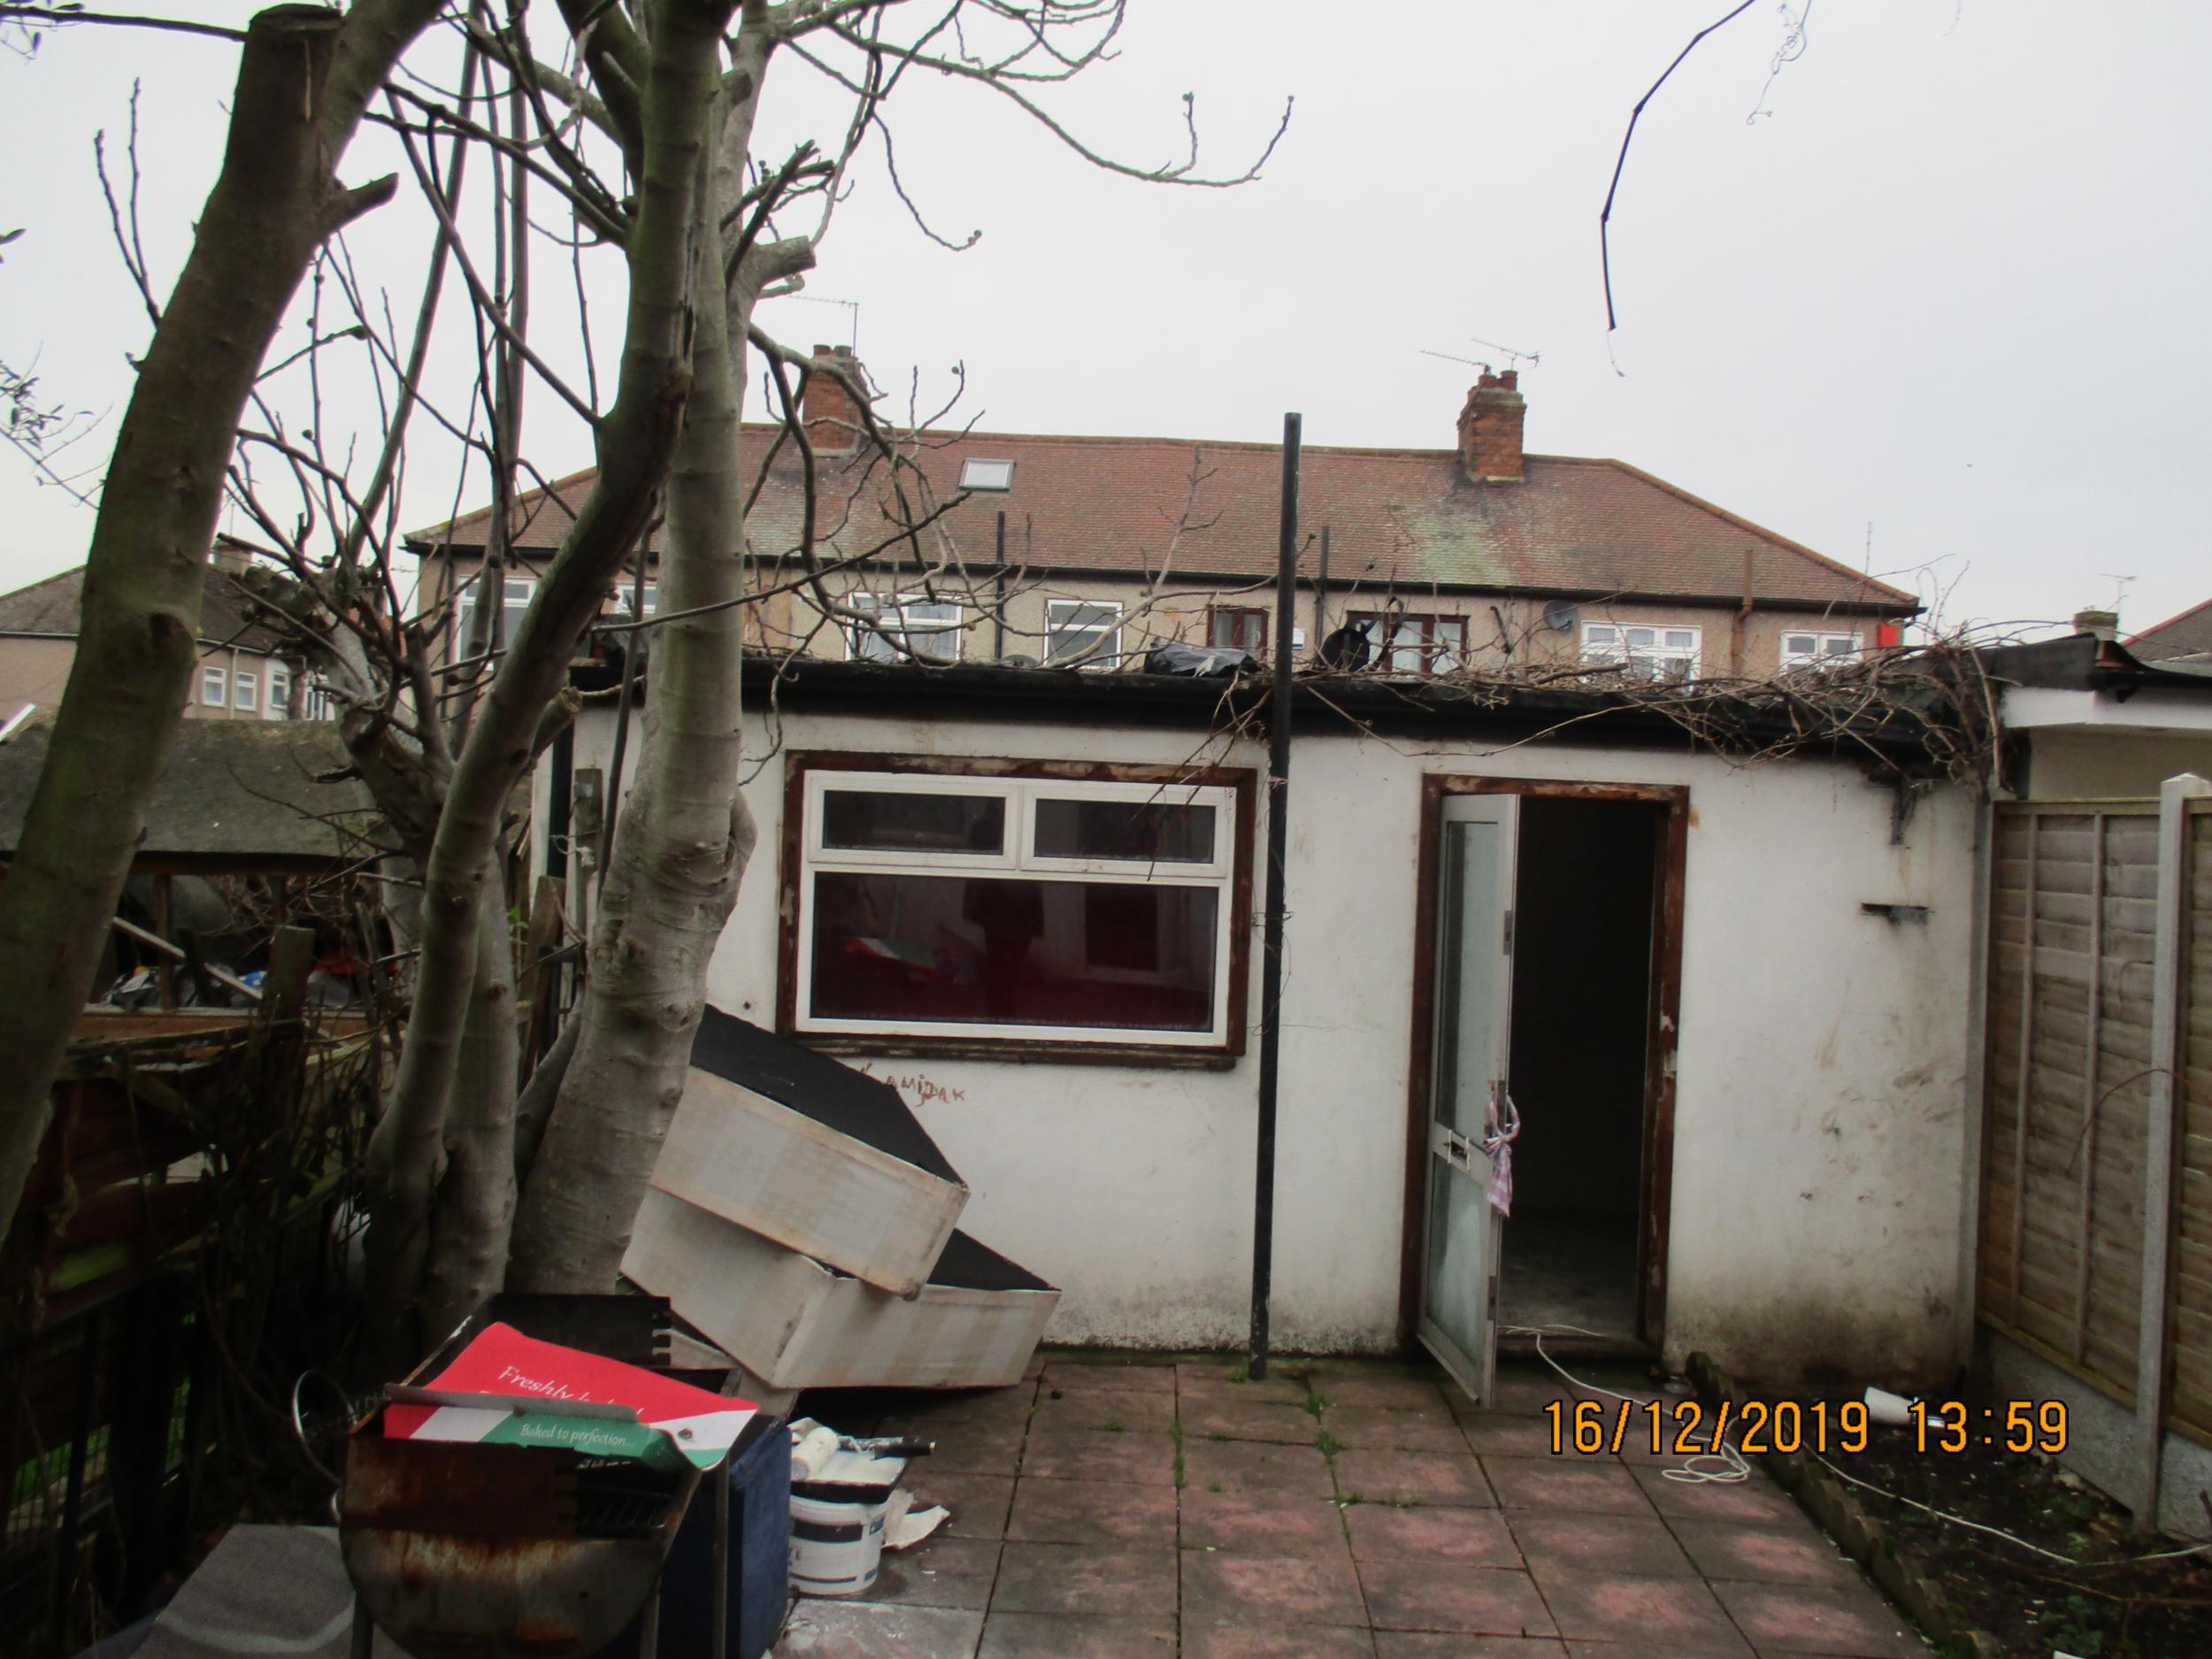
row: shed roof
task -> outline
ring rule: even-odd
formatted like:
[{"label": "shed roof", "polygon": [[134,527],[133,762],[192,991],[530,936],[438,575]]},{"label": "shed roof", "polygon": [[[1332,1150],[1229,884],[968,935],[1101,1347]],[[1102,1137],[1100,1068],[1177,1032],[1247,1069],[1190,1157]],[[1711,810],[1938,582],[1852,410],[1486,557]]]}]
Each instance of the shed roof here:
[{"label": "shed roof", "polygon": [[[138,862],[241,868],[324,864],[359,855],[377,821],[367,787],[349,774],[350,761],[333,722],[184,720],[150,805]],[[50,725],[28,726],[0,747],[0,856],[14,852],[50,739]]]},{"label": "shed roof", "polygon": [[2147,661],[2164,661],[2181,657],[2196,657],[2212,654],[2212,599],[2208,599],[2133,636],[2127,643],[2128,650],[2137,658]]},{"label": "shed roof", "polygon": [[[1739,603],[1747,585],[1759,603],[1859,614],[1909,615],[1919,609],[1917,599],[1619,460],[1528,455],[1521,481],[1473,482],[1455,451],[1310,447],[1303,449],[1300,510],[1306,527],[1331,529],[1331,586],[1695,599]],[[1033,570],[1257,581],[1274,571],[1282,452],[1275,444],[969,432],[926,441],[915,457],[936,500],[954,496],[965,460],[1012,460],[1011,489],[972,494],[941,521],[969,569],[992,566],[996,514],[1008,516],[1007,563]],[[843,557],[867,551],[894,536],[886,469],[841,455],[817,457],[824,550]],[[795,445],[780,449],[748,527],[757,557],[785,557],[799,541],[804,482]],[[520,549],[557,549],[596,475],[587,470],[523,498]],[[418,547],[482,545],[488,510],[416,534]],[[747,427],[748,468],[757,467],[776,427]],[[934,533],[924,533],[925,551],[933,562],[945,555]],[[1318,548],[1307,547],[1301,573],[1318,574]],[[894,545],[885,556],[911,565],[911,549]]]}]

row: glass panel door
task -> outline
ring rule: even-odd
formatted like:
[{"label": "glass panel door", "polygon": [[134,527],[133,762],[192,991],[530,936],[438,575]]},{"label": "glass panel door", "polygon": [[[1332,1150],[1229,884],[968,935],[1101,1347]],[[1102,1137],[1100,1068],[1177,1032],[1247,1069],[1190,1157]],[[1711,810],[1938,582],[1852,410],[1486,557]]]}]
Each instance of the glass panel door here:
[{"label": "glass panel door", "polygon": [[1504,1116],[1511,984],[1511,943],[1518,799],[1511,795],[1448,796],[1442,804],[1436,928],[1435,1037],[1427,1166],[1427,1238],[1419,1337],[1476,1401],[1486,1402],[1494,1384],[1495,1284],[1502,1243],[1502,1218],[1489,1201],[1492,1165],[1483,1148],[1494,1110]]}]

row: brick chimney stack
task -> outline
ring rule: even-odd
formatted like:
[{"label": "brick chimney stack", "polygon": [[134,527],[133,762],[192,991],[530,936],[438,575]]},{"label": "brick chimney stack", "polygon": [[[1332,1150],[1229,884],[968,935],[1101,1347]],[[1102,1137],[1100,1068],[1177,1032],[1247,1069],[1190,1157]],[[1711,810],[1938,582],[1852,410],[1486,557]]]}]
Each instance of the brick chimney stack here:
[{"label": "brick chimney stack", "polygon": [[1524,476],[1523,437],[1525,402],[1517,390],[1517,372],[1510,369],[1499,373],[1482,373],[1458,419],[1458,448],[1468,478],[1476,482],[1520,481]]},{"label": "brick chimney stack", "polygon": [[867,380],[849,347],[816,343],[812,354],[815,367],[810,374],[802,398],[802,414],[808,438],[817,454],[847,454],[857,449],[862,429],[858,405],[844,382],[827,369],[841,369],[851,380],[864,387]]},{"label": "brick chimney stack", "polygon": [[2077,611],[2071,621],[2076,633],[2092,634],[2102,641],[2116,641],[2118,633],[2119,618],[2116,611],[2099,609],[2085,609]]}]

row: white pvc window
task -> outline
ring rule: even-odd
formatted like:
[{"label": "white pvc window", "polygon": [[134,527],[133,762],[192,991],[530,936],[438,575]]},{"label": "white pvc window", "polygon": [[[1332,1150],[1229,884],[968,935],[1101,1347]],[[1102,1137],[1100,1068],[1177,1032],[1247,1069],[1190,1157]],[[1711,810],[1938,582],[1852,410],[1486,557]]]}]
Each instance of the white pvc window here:
[{"label": "white pvc window", "polygon": [[[1363,632],[1372,651],[1371,660],[1386,672],[1406,673],[1449,673],[1462,667],[1466,658],[1467,622],[1463,618],[1422,615],[1395,615],[1388,617],[1373,613],[1355,613],[1350,621]],[[1386,626],[1390,637],[1385,641]]]},{"label": "white pvc window", "polygon": [[1236,835],[1234,789],[1224,787],[812,770],[805,772],[794,1005],[800,1031],[838,1034],[1217,1046],[1228,1040]]},{"label": "white pvc window", "polygon": [[[503,650],[513,642],[534,588],[534,578],[510,576],[503,579],[502,613],[498,644]],[[480,571],[465,593],[456,643],[457,655],[465,655],[475,624],[475,614],[481,597],[483,580]]]},{"label": "white pvc window", "polygon": [[288,719],[291,692],[291,677],[288,666],[273,663],[268,670],[267,717],[273,719]]},{"label": "white pvc window", "polygon": [[222,666],[211,664],[203,666],[200,691],[200,701],[204,706],[219,708],[226,706],[228,700],[228,677],[227,670]]},{"label": "white pvc window", "polygon": [[1120,657],[1122,608],[1118,603],[1053,600],[1047,604],[1045,660],[1048,664],[1114,667]]},{"label": "white pvc window", "polygon": [[1862,649],[1862,637],[1855,633],[1809,632],[1788,631],[1781,636],[1780,665],[1785,669],[1835,665],[1857,661]]},{"label": "white pvc window", "polygon": [[259,713],[259,678],[257,672],[242,668],[235,671],[233,676],[233,708],[237,710]]},{"label": "white pvc window", "polygon": [[964,612],[958,602],[931,600],[915,594],[887,598],[863,594],[850,595],[849,604],[875,618],[874,625],[858,621],[848,625],[849,655],[856,661],[898,662],[910,658],[940,664],[956,663],[962,657]]},{"label": "white pvc window", "polygon": [[982,492],[1006,492],[1011,490],[1016,463],[1010,459],[970,458],[964,461],[958,486],[963,490]]},{"label": "white pvc window", "polygon": [[1582,628],[1583,660],[1594,663],[1617,662],[1633,675],[1663,680],[1686,680],[1697,677],[1702,631],[1699,628],[1599,623],[1587,623]]}]

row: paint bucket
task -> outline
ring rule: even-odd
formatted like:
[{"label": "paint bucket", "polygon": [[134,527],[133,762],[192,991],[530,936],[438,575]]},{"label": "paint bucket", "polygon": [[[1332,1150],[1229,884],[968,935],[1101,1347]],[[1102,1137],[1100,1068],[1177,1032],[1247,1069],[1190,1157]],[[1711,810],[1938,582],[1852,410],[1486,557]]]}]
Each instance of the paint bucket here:
[{"label": "paint bucket", "polygon": [[1913,1402],[1904,1397],[1870,1385],[1865,1391],[1864,1401],[1870,1420],[1877,1425],[1886,1426],[1905,1426],[1911,1422],[1910,1409]]},{"label": "paint bucket", "polygon": [[877,1578],[884,1538],[887,1504],[820,1500],[795,1494],[791,1500],[790,1573],[793,1587],[802,1594],[826,1597],[856,1595],[867,1590]]}]

